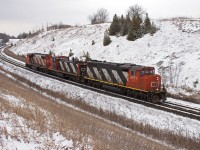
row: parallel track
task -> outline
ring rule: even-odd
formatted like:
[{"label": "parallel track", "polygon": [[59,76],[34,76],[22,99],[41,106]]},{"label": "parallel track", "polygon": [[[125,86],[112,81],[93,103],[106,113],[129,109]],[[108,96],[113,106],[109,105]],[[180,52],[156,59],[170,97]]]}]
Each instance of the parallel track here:
[{"label": "parallel track", "polygon": [[200,109],[194,108],[187,106],[185,106],[178,104],[170,102],[165,102],[164,105],[167,106],[171,107],[172,108],[176,108],[183,111],[187,110],[188,112],[198,115],[200,115]]},{"label": "parallel track", "polygon": [[44,73],[34,70],[28,68],[23,65],[23,64],[13,60],[7,57],[2,54],[2,50],[0,50],[0,59],[6,62],[16,66],[32,72],[48,77],[54,79],[67,83],[72,84],[76,86],[81,87],[85,89],[87,89],[100,93],[114,97],[120,98],[123,99],[139,104],[149,107],[168,112],[185,117],[198,120],[199,122],[200,120],[200,110],[198,109],[193,108],[172,103],[168,102],[166,102],[162,104],[155,104],[150,102],[144,101],[126,96],[115,93],[110,92],[105,90],[99,89],[89,86],[75,82],[58,77],[57,77]]}]

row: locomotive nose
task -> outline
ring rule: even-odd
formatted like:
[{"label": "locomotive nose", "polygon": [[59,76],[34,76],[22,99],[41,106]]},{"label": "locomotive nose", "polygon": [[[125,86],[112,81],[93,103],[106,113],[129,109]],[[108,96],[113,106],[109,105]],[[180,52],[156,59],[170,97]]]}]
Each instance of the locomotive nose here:
[{"label": "locomotive nose", "polygon": [[152,91],[159,91],[160,89],[160,79],[161,79],[159,75],[154,75],[150,77],[150,86]]}]

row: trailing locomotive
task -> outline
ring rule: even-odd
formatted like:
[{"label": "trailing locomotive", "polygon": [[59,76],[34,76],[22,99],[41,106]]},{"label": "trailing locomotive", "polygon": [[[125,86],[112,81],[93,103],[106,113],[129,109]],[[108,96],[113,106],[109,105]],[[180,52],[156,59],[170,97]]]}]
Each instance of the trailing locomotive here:
[{"label": "trailing locomotive", "polygon": [[116,91],[129,96],[132,97],[148,101],[157,102],[164,102],[166,99],[166,91],[164,87],[161,87],[161,76],[156,74],[155,73],[155,68],[153,67],[142,66],[134,64],[128,63],[115,63],[92,60],[86,62],[74,60],[69,60],[69,58],[64,56],[54,56],[47,54],[32,53],[27,55],[26,60],[26,66],[33,69],[65,78],[71,80],[92,86],[98,87],[99,88],[110,87]]}]

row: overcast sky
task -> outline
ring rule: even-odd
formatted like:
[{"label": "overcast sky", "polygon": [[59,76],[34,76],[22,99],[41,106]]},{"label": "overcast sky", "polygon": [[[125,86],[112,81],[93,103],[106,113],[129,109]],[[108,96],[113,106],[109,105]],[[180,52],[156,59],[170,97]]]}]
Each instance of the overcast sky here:
[{"label": "overcast sky", "polygon": [[20,32],[32,30],[37,27],[40,27],[49,23],[57,23],[61,22],[67,24],[75,25],[88,24],[89,22],[87,19],[88,15],[92,14],[100,8],[104,8],[108,10],[110,21],[115,13],[119,15],[125,14],[128,8],[133,5],[137,4],[141,6],[149,13],[149,17],[156,19],[170,17],[184,16],[193,17],[200,17],[200,0],[0,0],[0,32],[6,33],[17,36]]}]

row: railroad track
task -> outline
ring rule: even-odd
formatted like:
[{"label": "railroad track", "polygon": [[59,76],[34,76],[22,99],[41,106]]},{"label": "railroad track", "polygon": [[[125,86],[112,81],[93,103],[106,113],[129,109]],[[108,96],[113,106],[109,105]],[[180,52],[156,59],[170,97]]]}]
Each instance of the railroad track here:
[{"label": "railroad track", "polygon": [[24,69],[41,75],[57,80],[77,86],[82,88],[87,89],[100,93],[114,97],[120,98],[129,101],[149,107],[168,112],[185,117],[198,120],[199,122],[200,120],[200,110],[195,108],[192,108],[188,106],[182,106],[182,105],[169,102],[167,102],[160,104],[156,104],[146,101],[144,101],[126,96],[100,89],[75,82],[58,77],[57,77],[44,73],[25,67],[25,65],[10,58],[9,58],[2,53],[2,49],[4,48],[0,48],[0,59],[6,62],[16,66]]},{"label": "railroad track", "polygon": [[197,108],[193,108],[189,106],[184,106],[180,104],[169,102],[165,102],[165,104],[163,104],[172,108],[177,108],[178,105],[178,109],[183,111],[186,110],[191,113],[193,113],[199,115],[200,115],[200,107],[199,109]]}]

